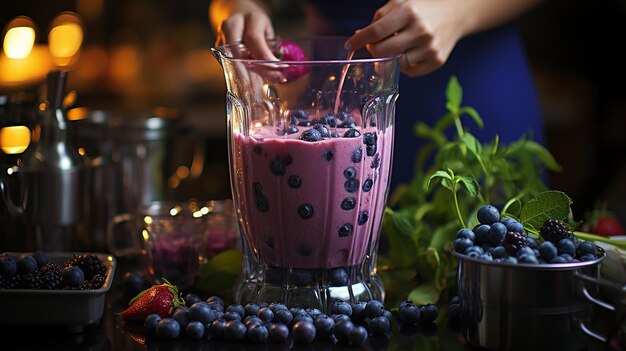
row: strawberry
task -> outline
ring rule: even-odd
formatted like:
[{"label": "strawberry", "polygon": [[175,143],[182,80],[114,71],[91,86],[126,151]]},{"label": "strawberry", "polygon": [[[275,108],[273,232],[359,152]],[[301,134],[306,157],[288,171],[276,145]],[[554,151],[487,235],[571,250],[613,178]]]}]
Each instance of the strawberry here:
[{"label": "strawberry", "polygon": [[[288,40],[283,40],[279,43],[278,47],[274,52],[275,56],[282,61],[305,61],[309,60],[308,56],[304,52],[302,48],[297,44]],[[299,78],[308,73],[309,69],[307,65],[290,65],[284,69],[282,73],[287,81],[291,81]]]},{"label": "strawberry", "polygon": [[606,215],[597,218],[595,222],[589,229],[590,232],[598,235],[607,236],[624,235],[624,229],[620,222],[616,217],[612,216],[606,216]]},{"label": "strawberry", "polygon": [[141,292],[129,302],[129,307],[122,312],[122,319],[129,321],[142,321],[150,314],[157,314],[164,318],[170,315],[174,308],[185,306],[185,302],[177,288],[166,280],[164,279],[165,283],[160,285],[155,285]]}]

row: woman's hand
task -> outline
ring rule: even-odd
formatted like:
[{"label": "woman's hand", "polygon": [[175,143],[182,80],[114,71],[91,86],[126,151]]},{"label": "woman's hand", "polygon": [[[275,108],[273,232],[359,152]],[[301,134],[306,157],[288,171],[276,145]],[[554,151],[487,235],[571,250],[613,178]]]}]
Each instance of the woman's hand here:
[{"label": "woman's hand", "polygon": [[266,40],[275,38],[274,29],[270,19],[265,9],[253,1],[247,0],[242,1],[217,1],[217,3],[223,3],[224,12],[231,13],[227,18],[223,19],[217,28],[217,37],[216,46],[223,44],[230,44],[242,41],[255,59],[266,60],[278,60],[272,52]]},{"label": "woman's hand", "polygon": [[356,31],[354,35],[346,41],[345,45],[347,50],[358,49],[364,46],[376,57],[401,55],[401,72],[413,77],[427,74],[442,66],[447,60],[453,48],[464,34],[463,22],[455,1],[445,0],[391,0],[377,10],[371,24],[366,27]]}]

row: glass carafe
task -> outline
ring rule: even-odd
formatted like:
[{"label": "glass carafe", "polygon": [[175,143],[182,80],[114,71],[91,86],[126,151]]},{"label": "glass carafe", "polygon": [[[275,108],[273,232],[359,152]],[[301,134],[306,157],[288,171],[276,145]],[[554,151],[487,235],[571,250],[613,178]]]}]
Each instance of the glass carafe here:
[{"label": "glass carafe", "polygon": [[[393,152],[395,102],[398,96],[399,57],[372,58],[366,51],[356,52],[352,60],[347,60],[348,52],[343,48],[344,38],[334,37],[292,40],[305,51],[307,61],[270,61],[253,60],[245,44],[235,44],[218,47],[212,50],[224,70],[227,88],[226,95],[231,186],[241,231],[244,253],[244,272],[234,288],[235,300],[240,303],[257,302],[280,302],[292,306],[318,308],[327,313],[335,300],[364,301],[385,298],[382,283],[376,272],[376,258],[380,229],[388,192]],[[280,52],[281,40],[269,42],[275,52]]]}]

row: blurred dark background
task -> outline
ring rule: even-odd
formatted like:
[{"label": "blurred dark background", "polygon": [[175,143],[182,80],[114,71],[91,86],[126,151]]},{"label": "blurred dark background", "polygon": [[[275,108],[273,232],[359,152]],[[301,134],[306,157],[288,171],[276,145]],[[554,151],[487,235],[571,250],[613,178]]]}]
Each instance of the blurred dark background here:
[{"label": "blurred dark background", "polygon": [[[74,11],[80,18],[85,32],[80,55],[71,65],[69,86],[78,93],[74,106],[104,111],[115,116],[145,116],[164,111],[175,111],[201,145],[203,169],[193,182],[188,177],[190,166],[186,170],[176,166],[170,172],[168,186],[176,188],[175,197],[223,198],[229,196],[224,93],[225,89],[221,69],[208,51],[215,39],[208,21],[208,0],[167,1],[161,0],[72,0],[26,1],[1,1],[0,6],[0,24],[4,35],[11,20],[20,14],[30,17],[37,26],[36,45],[45,46],[54,19],[63,11]],[[551,174],[551,187],[565,192],[574,199],[574,209],[577,219],[601,200],[626,223],[626,84],[626,59],[621,48],[626,37],[626,0],[587,1],[581,0],[553,0],[546,2],[518,20],[535,76],[535,80],[542,104],[550,150],[563,167],[562,173]],[[300,1],[273,0],[274,22],[278,33],[296,35],[304,31],[300,17]],[[6,59],[0,56],[0,93],[12,93],[36,84],[32,81],[21,85],[15,81]],[[0,127],[7,123],[0,114]],[[46,68],[49,62],[35,64]]]}]

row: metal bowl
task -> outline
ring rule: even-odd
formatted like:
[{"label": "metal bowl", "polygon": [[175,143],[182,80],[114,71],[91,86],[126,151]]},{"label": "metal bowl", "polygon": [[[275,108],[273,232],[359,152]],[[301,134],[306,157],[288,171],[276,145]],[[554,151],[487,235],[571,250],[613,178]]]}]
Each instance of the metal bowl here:
[{"label": "metal bowl", "polygon": [[592,305],[587,296],[590,291],[597,290],[597,285],[587,283],[580,279],[580,275],[598,278],[599,264],[607,256],[600,247],[600,257],[592,261],[556,264],[514,264],[482,260],[455,253],[459,261],[457,279],[466,339],[473,345],[496,350],[577,350],[585,347],[582,338],[581,324],[588,319]]}]

